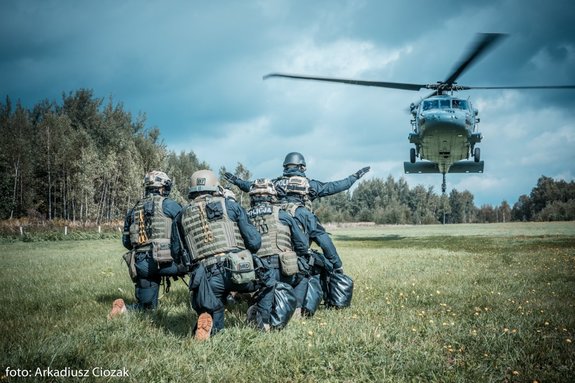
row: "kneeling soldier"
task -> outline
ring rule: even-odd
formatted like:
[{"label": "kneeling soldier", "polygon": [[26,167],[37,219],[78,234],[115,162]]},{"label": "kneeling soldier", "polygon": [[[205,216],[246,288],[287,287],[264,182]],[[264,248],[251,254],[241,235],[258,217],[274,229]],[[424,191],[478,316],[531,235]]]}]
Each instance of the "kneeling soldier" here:
[{"label": "kneeling soldier", "polygon": [[250,220],[262,235],[262,245],[257,254],[260,259],[274,272],[276,280],[292,285],[297,302],[295,315],[299,316],[305,295],[307,283],[305,279],[309,245],[308,236],[302,231],[293,217],[277,205],[277,194],[273,182],[267,179],[258,179],[251,185],[249,193],[251,206],[247,213]]},{"label": "kneeling soldier", "polygon": [[[184,208],[178,219],[180,237],[192,261],[192,269],[190,287],[192,293],[192,306],[198,314],[198,321],[195,334],[196,339],[204,340],[224,328],[224,306],[226,297],[231,291],[250,292],[255,290],[255,282],[256,276],[254,264],[257,259],[251,255],[259,250],[261,243],[260,234],[249,221],[245,211],[236,201],[223,197],[223,189],[214,173],[209,170],[201,170],[194,173],[191,178],[191,188],[188,196],[190,203]],[[261,308],[258,326],[263,329],[269,328],[270,318]],[[262,305],[271,305],[272,293],[271,289],[267,294],[261,294]],[[265,299],[271,303],[264,303]]]},{"label": "kneeling soldier", "polygon": [[122,241],[125,248],[131,251],[123,256],[128,265],[131,278],[134,282],[137,303],[127,307],[122,299],[116,299],[108,316],[110,318],[120,315],[130,309],[146,310],[156,308],[158,304],[159,287],[162,277],[180,275],[186,271],[177,265],[181,262],[181,250],[175,218],[181,212],[181,206],[176,202],[168,197],[173,183],[165,173],[160,171],[153,171],[146,174],[144,178],[145,197],[137,202],[133,209],[129,211],[125,219]]}]

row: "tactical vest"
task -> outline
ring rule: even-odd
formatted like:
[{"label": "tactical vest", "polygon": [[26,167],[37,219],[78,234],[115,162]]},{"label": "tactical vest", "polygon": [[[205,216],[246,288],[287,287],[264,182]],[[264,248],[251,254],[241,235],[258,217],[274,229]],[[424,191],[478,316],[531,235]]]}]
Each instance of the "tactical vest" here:
[{"label": "tactical vest", "polygon": [[159,195],[151,194],[138,202],[133,210],[132,223],[130,227],[130,240],[134,248],[138,251],[146,251],[152,249],[152,241],[163,240],[171,241],[171,235],[172,219],[164,214],[162,205],[165,198]]},{"label": "tactical vest", "polygon": [[306,177],[298,176],[283,176],[274,180],[274,186],[278,194],[279,200],[283,202],[299,202],[301,206],[305,206],[308,210],[312,211],[312,205],[310,197],[310,192],[309,181]]},{"label": "tactical vest", "polygon": [[281,208],[287,212],[293,217],[295,218],[296,211],[298,208],[303,206],[303,205],[299,203],[288,202],[281,204]]},{"label": "tactical vest", "polygon": [[237,249],[245,249],[245,245],[237,224],[229,218],[225,204],[225,198],[217,196],[199,196],[183,209],[181,221],[184,232],[184,239],[191,253],[190,256],[192,260],[197,260],[220,254],[224,254]]},{"label": "tactical vest", "polygon": [[264,257],[281,253],[293,250],[291,239],[291,233],[290,228],[279,220],[279,214],[280,208],[269,204],[260,204],[250,209],[247,213],[251,223],[255,226],[261,235],[261,246],[256,255]]}]

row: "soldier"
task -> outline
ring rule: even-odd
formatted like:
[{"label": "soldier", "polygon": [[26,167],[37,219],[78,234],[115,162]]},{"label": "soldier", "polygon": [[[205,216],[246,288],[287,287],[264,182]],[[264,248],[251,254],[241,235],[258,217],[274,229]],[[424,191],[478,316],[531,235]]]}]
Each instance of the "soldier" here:
[{"label": "soldier", "polygon": [[130,275],[135,285],[136,304],[126,307],[123,299],[115,299],[109,318],[117,316],[131,309],[147,310],[156,308],[158,304],[159,287],[162,277],[182,275],[186,271],[180,266],[183,262],[175,218],[181,212],[181,206],[176,202],[168,197],[173,183],[165,173],[160,171],[151,171],[145,175],[143,184],[145,191],[145,197],[137,202],[135,206],[126,214],[122,239],[123,246],[130,251],[124,256],[129,268]]},{"label": "soldier", "polygon": [[[255,290],[256,269],[259,260],[252,256],[259,250],[261,243],[261,235],[249,221],[244,209],[232,199],[223,197],[223,189],[214,173],[209,170],[201,170],[194,173],[191,178],[191,186],[188,198],[190,202],[182,211],[178,219],[179,234],[184,246],[190,256],[192,267],[190,287],[192,293],[192,306],[198,314],[195,336],[199,340],[204,340],[224,329],[224,306],[226,298],[231,291],[250,292]],[[262,329],[270,329],[270,314],[273,297],[273,292],[270,288],[260,295],[258,303],[258,327]],[[273,286],[264,270],[258,277]]]},{"label": "soldier", "polygon": [[296,310],[294,314],[299,317],[307,289],[307,281],[304,277],[307,273],[309,241],[292,216],[277,205],[277,194],[271,179],[258,179],[251,185],[249,193],[251,206],[247,213],[250,220],[262,235],[262,245],[256,255],[273,271],[276,280],[286,283],[293,287],[296,300]]},{"label": "soldier", "polygon": [[[343,308],[350,305],[353,293],[353,280],[348,276],[343,273],[343,268],[334,263],[334,259],[312,249],[310,252],[310,265],[314,264],[309,273],[307,289],[302,312],[307,315],[314,315],[323,295],[323,299],[327,307]],[[283,205],[287,210],[296,220],[306,233],[313,233],[316,220],[314,214],[304,206],[298,203],[289,202]],[[290,178],[285,186],[287,198],[293,197],[297,198],[306,193],[307,187],[307,179],[295,176]],[[331,239],[328,237],[332,247]]]},{"label": "soldier", "polygon": [[[343,272],[341,260],[331,239],[317,217],[310,209],[310,203],[317,198],[332,195],[347,190],[370,170],[370,167],[365,167],[344,179],[330,182],[323,182],[308,179],[305,174],[306,162],[302,154],[297,152],[291,152],[286,155],[283,165],[283,175],[273,180],[280,202],[285,203],[290,203],[306,208],[295,211],[295,218],[302,223],[303,227],[307,228],[307,233],[311,239],[321,247],[324,255],[331,263],[337,272]],[[252,181],[243,180],[230,173],[225,173],[224,177],[245,192],[249,192]],[[287,188],[289,181],[291,191],[288,196]]]}]

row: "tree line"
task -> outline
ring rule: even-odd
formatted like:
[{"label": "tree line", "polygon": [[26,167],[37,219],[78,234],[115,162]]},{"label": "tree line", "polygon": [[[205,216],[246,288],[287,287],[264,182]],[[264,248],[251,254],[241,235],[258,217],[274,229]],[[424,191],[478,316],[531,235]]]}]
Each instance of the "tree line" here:
[{"label": "tree line", "polygon": [[358,222],[367,221],[382,224],[431,224],[442,223],[445,216],[445,223],[488,223],[518,221],[558,221],[575,220],[575,182],[557,181],[549,177],[541,176],[529,195],[522,195],[512,207],[506,200],[497,206],[486,204],[476,207],[473,194],[466,190],[462,192],[454,189],[447,195],[437,195],[432,187],[426,188],[420,184],[411,189],[402,176],[397,182],[390,176],[385,180],[377,178],[361,181],[353,192],[343,193],[314,202],[315,213],[325,222]]},{"label": "tree line", "polygon": [[[125,212],[142,196],[142,176],[149,170],[157,169],[165,171],[174,181],[173,197],[181,203],[186,201],[190,176],[194,171],[211,167],[192,152],[170,152],[161,139],[159,127],[146,127],[146,118],[143,113],[133,117],[120,103],[95,97],[92,90],[81,89],[61,96],[60,102],[45,100],[30,108],[23,107],[20,102],[13,103],[8,96],[0,105],[0,212],[0,219],[26,218],[41,220],[59,220],[100,223],[123,219]],[[453,190],[447,195],[438,195],[432,187],[416,186],[411,189],[403,177],[397,180],[390,176],[386,179],[375,178],[362,181],[351,191],[320,199],[313,204],[314,210],[323,222],[356,222],[367,221],[384,224],[433,224],[442,222],[451,223],[568,220],[575,219],[575,182],[558,181],[542,175],[530,195],[522,195],[512,207],[504,200],[499,206],[485,205],[476,208],[471,192]],[[251,172],[239,162],[231,172],[244,179],[251,179]],[[247,195],[224,181],[224,185],[230,187],[244,207],[250,204]],[[219,172],[221,178],[226,169],[221,168]]]},{"label": "tree line", "polygon": [[146,128],[145,115],[141,114],[135,117],[125,110],[121,103],[94,97],[92,90],[82,89],[73,93],[63,94],[61,102],[45,100],[31,108],[25,108],[18,102],[14,105],[8,96],[0,106],[0,175],[0,219],[27,217],[32,219],[61,220],[99,223],[122,219],[127,209],[133,205],[142,194],[142,182],[144,173],[153,169],[162,169],[169,173],[178,186],[174,192],[175,197],[187,196],[186,179],[195,170],[209,166],[197,158],[193,152],[176,153],[167,150],[160,138],[159,128]]}]

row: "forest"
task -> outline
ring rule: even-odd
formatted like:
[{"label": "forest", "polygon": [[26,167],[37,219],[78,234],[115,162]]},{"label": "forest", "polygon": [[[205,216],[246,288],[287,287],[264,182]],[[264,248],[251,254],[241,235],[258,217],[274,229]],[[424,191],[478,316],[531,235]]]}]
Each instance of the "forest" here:
[{"label": "forest", "polygon": [[[125,110],[122,103],[95,97],[92,90],[82,89],[62,95],[60,102],[45,100],[30,108],[24,108],[18,100],[15,104],[8,96],[0,105],[0,200],[0,220],[23,219],[39,221],[63,220],[89,225],[123,220],[126,211],[142,196],[142,176],[149,170],[164,170],[176,184],[171,197],[185,204],[190,175],[196,170],[210,168],[209,164],[199,159],[192,151],[178,153],[168,150],[161,137],[160,129],[147,127],[145,114],[133,116]],[[380,224],[440,224],[445,216],[445,223],[479,223],[521,221],[555,221],[575,219],[575,183],[540,176],[530,194],[521,195],[513,205],[503,200],[499,206],[485,205],[476,207],[472,192],[452,190],[448,195],[438,195],[432,187],[426,188],[420,185],[410,188],[403,177],[397,180],[390,176],[385,179],[374,178],[362,181],[350,191],[314,201],[314,210],[323,222],[374,222]],[[244,179],[252,178],[252,173],[242,164],[238,162],[234,169],[217,169],[220,176],[227,170]],[[223,186],[230,186],[236,193],[238,199],[245,207],[249,202],[246,195],[226,183],[221,176]]]}]

